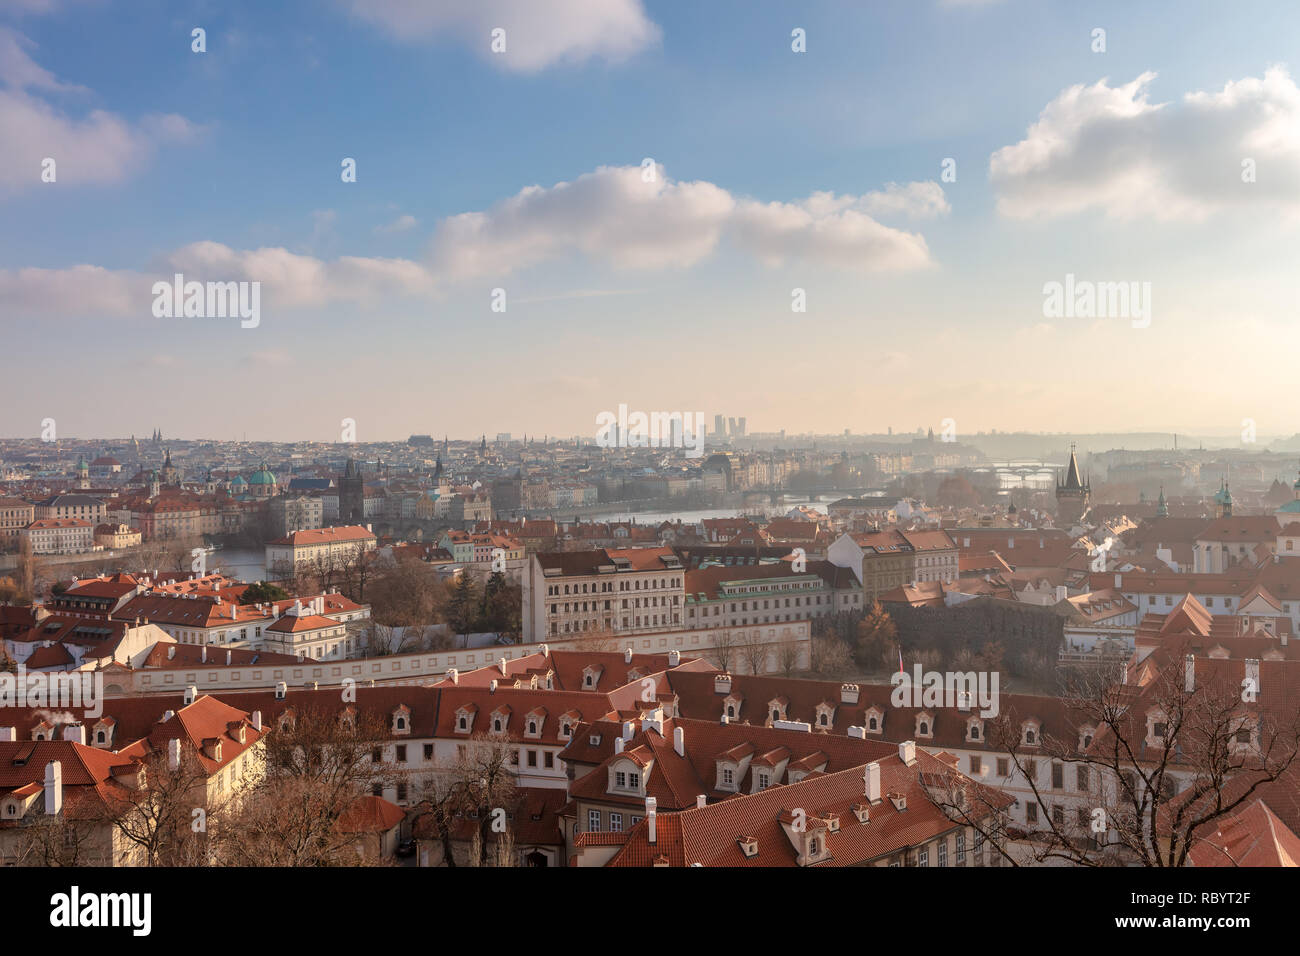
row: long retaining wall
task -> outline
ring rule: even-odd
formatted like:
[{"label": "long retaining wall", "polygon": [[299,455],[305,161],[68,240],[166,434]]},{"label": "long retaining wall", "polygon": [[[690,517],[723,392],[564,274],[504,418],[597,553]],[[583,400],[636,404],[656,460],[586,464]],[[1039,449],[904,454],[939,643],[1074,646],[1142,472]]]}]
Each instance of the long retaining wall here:
[{"label": "long retaining wall", "polygon": [[748,655],[742,652],[744,645],[768,645],[761,674],[782,671],[781,648],[788,643],[798,649],[797,669],[809,668],[811,660],[810,622],[801,620],[770,625],[724,629],[682,630],[624,635],[608,638],[572,638],[533,643],[395,655],[372,658],[286,665],[250,666],[203,665],[196,667],[154,668],[112,672],[105,680],[106,697],[174,693],[191,685],[208,694],[223,690],[253,690],[271,688],[282,681],[291,687],[311,685],[336,686],[348,678],[363,684],[428,685],[443,679],[450,668],[466,671],[492,664],[501,658],[511,660],[537,653],[544,647],[553,650],[577,650],[599,643],[602,650],[622,650],[630,646],[635,653],[665,653],[676,649],[685,658],[702,657],[716,664],[719,638],[725,634],[731,642],[731,670],[748,670]]}]

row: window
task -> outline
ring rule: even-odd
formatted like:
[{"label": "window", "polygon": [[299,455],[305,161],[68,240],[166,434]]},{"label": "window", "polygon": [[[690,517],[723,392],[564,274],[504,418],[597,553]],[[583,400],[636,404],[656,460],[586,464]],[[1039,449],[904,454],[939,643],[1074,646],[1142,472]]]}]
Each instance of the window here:
[{"label": "window", "polygon": [[997,774],[1002,777],[1007,777],[1009,774],[1009,762],[1008,758],[997,758]]},{"label": "window", "polygon": [[977,774],[981,773],[982,765],[982,761],[980,756],[973,755],[969,757],[970,770],[971,774]]},{"label": "window", "polygon": [[809,855],[814,856],[818,855],[820,851],[820,844],[818,839],[814,837],[809,841]]},{"label": "window", "polygon": [[1065,822],[1065,816],[1063,808],[1059,806],[1054,806],[1052,809],[1052,815],[1053,823],[1057,826],[1063,826]]},{"label": "window", "polygon": [[610,832],[617,833],[622,831],[622,814],[617,812],[610,812]]},{"label": "window", "polygon": [[639,789],[640,783],[640,777],[639,773],[633,772],[628,773],[628,784],[631,789]]},{"label": "window", "polygon": [[956,861],[959,866],[964,865],[966,856],[966,835],[964,831],[959,831],[956,835]]},{"label": "window", "polygon": [[537,766],[537,750],[527,750],[527,766],[534,768]]},{"label": "window", "polygon": [[1038,807],[1036,803],[1028,803],[1026,806],[1026,821],[1029,823],[1036,823],[1038,820]]},{"label": "window", "polygon": [[948,849],[946,840],[938,845],[937,854],[937,867],[948,867]]},{"label": "window", "polygon": [[929,852],[928,848],[921,848],[918,852],[917,865],[920,867],[929,867]]},{"label": "window", "polygon": [[1167,730],[1167,724],[1163,722],[1156,722],[1153,726],[1153,737],[1161,739],[1165,737]]},{"label": "window", "polygon": [[544,767],[551,770],[554,766],[554,754],[547,750],[544,754]]},{"label": "window", "polygon": [[396,788],[397,801],[405,801],[407,798],[407,783],[399,783]]},{"label": "window", "polygon": [[434,744],[423,744],[423,756],[426,761],[433,759],[434,749]]},{"label": "window", "polygon": [[1051,787],[1054,789],[1063,789],[1064,783],[1064,769],[1062,765],[1054,762],[1051,766]]},{"label": "window", "polygon": [[621,771],[615,771],[615,786],[621,789],[627,788],[627,776],[625,772]]},{"label": "window", "polygon": [[373,747],[371,754],[371,759],[372,763],[377,763],[382,762],[382,751],[380,747]]},{"label": "window", "polygon": [[1088,791],[1090,783],[1089,774],[1089,768],[1086,766],[1080,766],[1076,768],[1076,788],[1081,791]]},{"label": "window", "polygon": [[406,762],[407,756],[407,749],[406,745],[396,745],[395,749],[396,753],[396,760],[399,762]]},{"label": "window", "polygon": [[724,785],[729,787],[734,786],[734,771],[730,768],[723,768],[722,773],[722,780]]},{"label": "window", "polygon": [[601,827],[601,811],[593,809],[588,812],[588,831],[593,832],[599,832]]}]

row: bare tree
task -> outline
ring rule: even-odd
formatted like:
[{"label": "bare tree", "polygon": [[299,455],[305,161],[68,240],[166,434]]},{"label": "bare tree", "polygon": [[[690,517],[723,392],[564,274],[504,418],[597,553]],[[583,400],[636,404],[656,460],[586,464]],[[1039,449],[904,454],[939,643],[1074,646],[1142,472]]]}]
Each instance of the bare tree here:
[{"label": "bare tree", "polygon": [[768,646],[756,635],[740,646],[739,651],[742,660],[747,663],[751,674],[759,674],[765,672]]},{"label": "bare tree", "polygon": [[179,759],[173,767],[168,751],[153,751],[141,761],[133,785],[109,799],[109,818],[141,866],[159,866],[199,865],[208,862],[206,835],[210,821],[222,811],[225,801],[210,801],[208,795],[208,773],[191,743],[181,741]]},{"label": "bare tree", "polygon": [[427,814],[430,830],[441,843],[445,866],[456,866],[454,845],[458,828],[467,821],[473,822],[469,857],[472,866],[498,865],[503,853],[498,844],[509,832],[509,816],[516,799],[513,765],[519,751],[506,734],[485,734],[474,737],[461,746],[455,762],[436,771],[426,783],[422,807]]},{"label": "bare tree", "polygon": [[[1201,832],[1239,808],[1261,788],[1288,773],[1300,751],[1300,716],[1284,707],[1262,707],[1252,695],[1224,676],[1226,661],[1204,666],[1189,675],[1176,666],[1166,666],[1144,688],[1120,682],[1107,668],[1076,674],[1062,699],[1070,730],[1063,739],[1050,733],[1032,736],[1027,714],[1006,711],[991,719],[984,734],[990,745],[1007,754],[1015,775],[1024,781],[1040,827],[1020,833],[986,832],[996,847],[1019,838],[1024,860],[1004,849],[1003,854],[1012,863],[1062,862],[1085,866],[1132,864],[1154,867],[1183,867]],[[1062,799],[1066,781],[1080,797],[1069,807]],[[939,804],[956,819],[967,819],[961,807]],[[1043,785],[1040,769],[1045,763],[1053,779]]]}]

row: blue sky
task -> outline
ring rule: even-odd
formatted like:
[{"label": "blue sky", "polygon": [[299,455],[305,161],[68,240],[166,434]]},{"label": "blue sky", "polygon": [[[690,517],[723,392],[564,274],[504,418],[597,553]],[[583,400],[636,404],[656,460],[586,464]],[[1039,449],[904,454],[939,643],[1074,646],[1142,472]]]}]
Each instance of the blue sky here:
[{"label": "blue sky", "polygon": [[[356,418],[361,439],[425,432],[590,434],[598,411],[628,406],[747,416],[752,430],[905,430],[954,418],[959,430],[1237,429],[1242,418],[1290,434],[1288,372],[1266,362],[1297,342],[1300,103],[1294,80],[1300,8],[1278,3],[1062,3],[1022,0],[831,3],[484,0],[479,3],[337,0],[275,4],[13,0],[0,6],[0,137],[14,161],[0,172],[0,312],[16,354],[57,360],[63,382],[120,378],[103,401],[87,402],[85,387],[51,389],[44,361],[29,362],[3,386],[0,435],[36,434],[47,416],[67,435],[145,433],[157,424],[172,435],[335,438],[340,418]],[[152,317],[149,283],[182,266],[193,279],[262,281],[262,322]],[[1112,317],[1070,322],[1043,316],[1043,284],[1066,276],[1152,284],[1151,327]],[[654,159],[664,190],[642,201],[637,184],[643,158]],[[507,53],[488,51],[490,24],[506,25]],[[58,153],[58,181],[40,183],[39,160]],[[1250,154],[1259,180],[1243,185],[1236,166]],[[342,158],[357,159],[357,182],[340,182]],[[193,27],[207,30],[207,53],[190,52]],[[1057,119],[1034,136],[1030,128],[1053,102]],[[808,312],[791,313],[792,288],[806,289]],[[507,312],[490,311],[491,289],[506,289]],[[807,53],[790,50],[793,27],[807,31]],[[1106,52],[1091,50],[1093,28],[1106,29]],[[940,182],[947,157],[957,160],[956,182]],[[515,209],[510,199],[533,185],[539,193]]]}]

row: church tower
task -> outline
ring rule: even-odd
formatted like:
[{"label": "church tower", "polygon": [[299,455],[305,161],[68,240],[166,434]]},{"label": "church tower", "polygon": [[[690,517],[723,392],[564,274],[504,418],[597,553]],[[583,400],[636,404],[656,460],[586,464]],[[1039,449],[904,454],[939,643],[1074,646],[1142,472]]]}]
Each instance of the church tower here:
[{"label": "church tower", "polygon": [[1070,457],[1064,477],[1056,486],[1057,518],[1058,525],[1063,528],[1069,528],[1080,522],[1090,505],[1090,481],[1085,481],[1081,475],[1076,455],[1076,446],[1072,442]]}]

